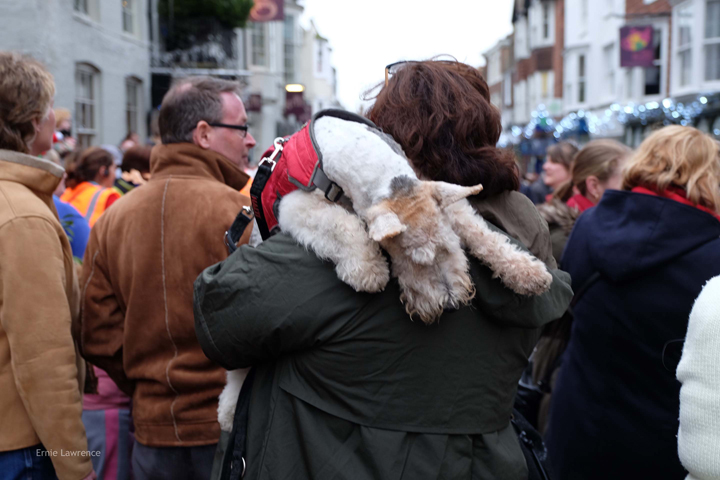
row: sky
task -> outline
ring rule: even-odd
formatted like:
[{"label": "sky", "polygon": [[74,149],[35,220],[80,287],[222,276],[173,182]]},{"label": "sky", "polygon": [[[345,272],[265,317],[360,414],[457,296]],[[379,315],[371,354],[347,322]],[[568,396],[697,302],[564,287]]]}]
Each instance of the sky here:
[{"label": "sky", "polygon": [[513,31],[511,21],[513,0],[304,0],[305,10],[301,21],[307,26],[312,18],[320,34],[328,39],[333,50],[332,63],[337,68],[338,98],[347,110],[357,111],[361,104],[360,94],[384,79],[384,66],[399,60],[422,60],[441,54],[451,54],[460,61],[476,66],[485,64],[482,53]]}]

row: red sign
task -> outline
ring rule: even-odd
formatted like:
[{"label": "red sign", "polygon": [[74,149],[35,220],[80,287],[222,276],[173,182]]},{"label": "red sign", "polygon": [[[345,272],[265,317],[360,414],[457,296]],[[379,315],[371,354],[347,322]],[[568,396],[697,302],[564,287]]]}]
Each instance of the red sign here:
[{"label": "red sign", "polygon": [[284,0],[255,0],[254,5],[250,13],[250,20],[253,22],[259,22],[280,21],[284,20]]},{"label": "red sign", "polygon": [[655,59],[655,50],[653,42],[653,26],[627,26],[621,28],[620,33],[621,59],[621,67],[652,67]]}]

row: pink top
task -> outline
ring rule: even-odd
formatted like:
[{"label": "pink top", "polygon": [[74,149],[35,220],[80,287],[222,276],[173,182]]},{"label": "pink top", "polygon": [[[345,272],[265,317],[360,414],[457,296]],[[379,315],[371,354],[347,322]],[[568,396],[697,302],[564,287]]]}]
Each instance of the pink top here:
[{"label": "pink top", "polygon": [[98,380],[98,394],[85,394],[83,397],[83,410],[130,409],[131,398],[124,394],[107,374],[105,371],[93,366],[93,370]]}]

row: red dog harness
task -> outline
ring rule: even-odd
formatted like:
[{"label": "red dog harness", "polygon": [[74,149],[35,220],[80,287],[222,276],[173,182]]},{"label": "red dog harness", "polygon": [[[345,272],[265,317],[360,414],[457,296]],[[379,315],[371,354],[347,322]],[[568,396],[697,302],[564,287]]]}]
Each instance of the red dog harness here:
[{"label": "red dog harness", "polygon": [[318,112],[301,130],[289,137],[275,139],[274,146],[269,148],[263,155],[250,191],[253,212],[263,239],[267,239],[279,230],[277,216],[277,207],[284,196],[298,189],[310,192],[318,188],[325,193],[325,198],[332,202],[337,202],[343,195],[343,189],[328,178],[322,168],[322,153],[315,139],[314,126],[316,121],[325,115],[365,124],[374,129],[378,129],[372,122],[356,114],[341,110],[329,109]]}]

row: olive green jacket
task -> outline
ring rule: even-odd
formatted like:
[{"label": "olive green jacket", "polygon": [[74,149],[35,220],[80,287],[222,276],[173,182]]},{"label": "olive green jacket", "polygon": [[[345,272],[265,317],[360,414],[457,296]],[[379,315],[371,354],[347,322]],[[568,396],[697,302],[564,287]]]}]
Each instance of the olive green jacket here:
[{"label": "olive green jacket", "polygon": [[537,329],[563,314],[572,297],[568,274],[552,270],[554,281],[548,293],[537,297],[520,296],[503,287],[488,268],[473,260],[470,269],[477,293],[471,305],[445,314],[431,327],[409,319],[401,303],[398,283],[393,279],[381,294],[358,293],[338,279],[332,263],[320,260],[285,234],[278,234],[256,248],[243,246],[225,261],[207,269],[195,282],[196,333],[207,356],[228,369],[255,366],[257,370],[250,403],[246,479],[364,479],[479,478],[525,479],[528,472],[515,435],[509,424],[517,383],[537,339]]}]

